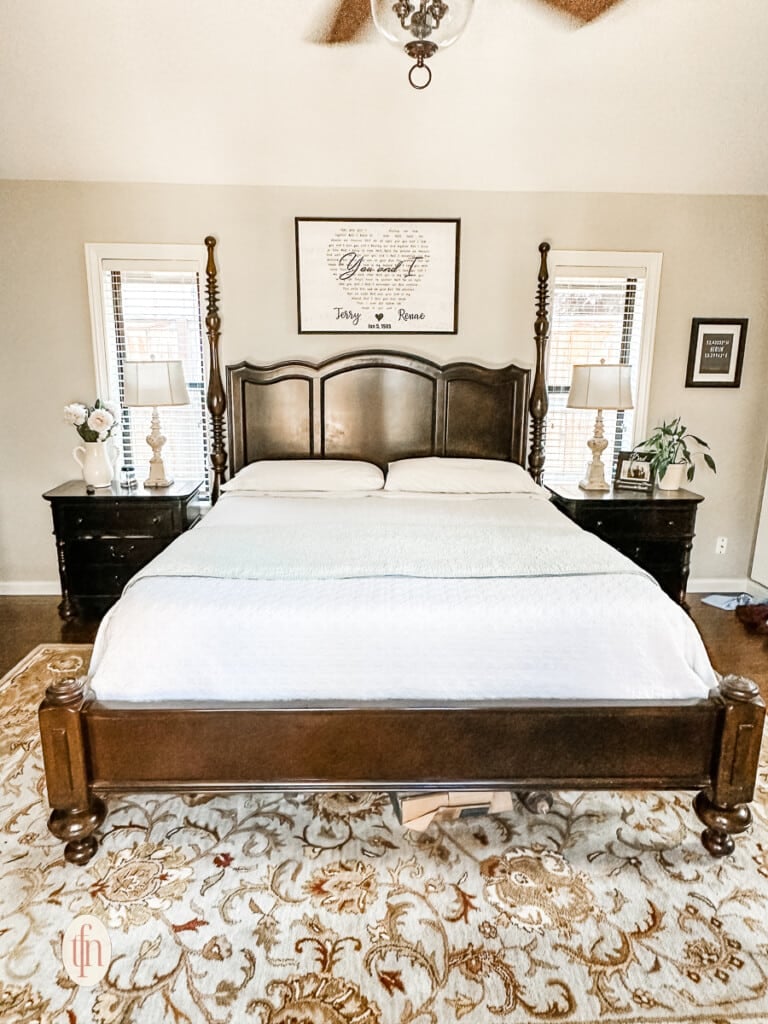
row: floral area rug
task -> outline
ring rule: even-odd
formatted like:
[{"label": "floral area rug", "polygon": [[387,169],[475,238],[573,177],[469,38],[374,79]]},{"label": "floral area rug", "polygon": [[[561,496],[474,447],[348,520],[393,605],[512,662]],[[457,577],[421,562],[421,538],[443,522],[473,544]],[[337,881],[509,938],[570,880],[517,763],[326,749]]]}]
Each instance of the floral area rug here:
[{"label": "floral area rug", "polygon": [[[50,834],[35,709],[55,672],[86,668],[91,648],[59,645],[38,648],[0,682],[1,735],[0,854],[0,1021],[90,1024],[253,1022],[259,1024],[486,1024],[490,1022],[768,1022],[768,772],[762,771],[753,831],[737,840],[735,855],[718,863],[704,853],[688,793],[569,793],[557,795],[552,814],[536,818],[518,806],[512,814],[433,825],[422,835],[399,826],[386,794],[286,794],[213,796],[123,795],[112,797],[99,853],[84,869],[65,864],[61,845]],[[93,988],[78,987],[62,968],[61,941],[66,927],[81,913],[101,919],[111,939],[111,961],[107,975]]]}]

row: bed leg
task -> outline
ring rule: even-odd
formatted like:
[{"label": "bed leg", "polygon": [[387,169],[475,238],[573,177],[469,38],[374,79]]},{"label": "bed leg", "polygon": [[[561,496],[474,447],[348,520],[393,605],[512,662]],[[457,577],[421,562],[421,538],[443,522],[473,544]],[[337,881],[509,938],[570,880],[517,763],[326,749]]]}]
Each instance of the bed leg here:
[{"label": "bed leg", "polygon": [[729,855],[734,851],[735,845],[732,836],[743,832],[751,825],[752,817],[749,806],[743,803],[727,807],[721,807],[714,803],[707,791],[700,791],[694,799],[694,808],[698,817],[706,826],[701,836],[704,847],[714,858]]},{"label": "bed leg", "polygon": [[92,833],[102,824],[106,815],[106,806],[102,800],[92,796],[89,807],[53,811],[50,816],[48,826],[53,835],[66,843],[64,851],[65,860],[76,865],[84,865],[94,856],[98,848],[98,842]]},{"label": "bed leg", "polygon": [[694,811],[706,827],[701,836],[703,845],[713,857],[730,855],[734,849],[733,836],[745,832],[753,819],[748,805],[753,796],[758,767],[765,708],[757,684],[744,677],[730,675],[722,678],[715,699],[723,704],[723,727],[711,786],[697,794],[694,800]]},{"label": "bed leg", "polygon": [[47,688],[45,698],[39,709],[39,720],[48,797],[52,810],[48,826],[53,835],[66,843],[64,857],[68,862],[79,865],[87,863],[97,851],[98,843],[93,834],[103,822],[106,814],[106,804],[91,792],[87,768],[86,752],[81,714],[88,699],[87,677],[58,679]]}]

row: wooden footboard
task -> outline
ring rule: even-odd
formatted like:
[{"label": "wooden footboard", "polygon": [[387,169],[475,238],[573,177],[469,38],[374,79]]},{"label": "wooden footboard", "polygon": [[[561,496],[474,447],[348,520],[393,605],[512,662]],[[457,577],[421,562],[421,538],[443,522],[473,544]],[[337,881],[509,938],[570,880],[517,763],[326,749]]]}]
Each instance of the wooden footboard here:
[{"label": "wooden footboard", "polygon": [[104,819],[103,795],[111,791],[150,791],[454,789],[696,789],[695,810],[705,825],[702,842],[714,857],[734,850],[733,835],[744,831],[752,820],[748,805],[754,793],[765,708],[754,682],[729,675],[708,700],[634,704],[623,702],[499,702],[413,706],[405,703],[312,705],[101,703],[90,696],[85,678],[52,683],[39,712],[53,833],[66,842],[65,856],[71,863],[85,864],[97,850],[94,834]]}]

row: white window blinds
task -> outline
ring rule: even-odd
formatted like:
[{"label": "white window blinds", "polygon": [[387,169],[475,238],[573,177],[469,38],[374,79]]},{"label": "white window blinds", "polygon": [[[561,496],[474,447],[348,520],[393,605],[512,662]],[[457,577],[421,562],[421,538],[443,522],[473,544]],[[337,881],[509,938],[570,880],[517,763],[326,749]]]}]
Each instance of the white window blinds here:
[{"label": "white window blinds", "polygon": [[[550,481],[581,479],[590,456],[586,443],[593,433],[596,411],[566,408],[574,363],[619,363],[632,366],[632,391],[636,408],[646,392],[650,360],[644,349],[652,346],[652,323],[649,323],[649,276],[643,263],[633,266],[599,266],[600,253],[590,253],[592,265],[555,265],[552,282],[552,303],[547,378],[549,405],[547,421],[545,476]],[[612,471],[618,452],[633,446],[636,410],[604,410],[604,427],[609,446],[603,457],[607,473]],[[658,272],[650,275],[650,286],[657,284]],[[651,304],[655,321],[655,294]]]},{"label": "white window blinds", "polygon": [[[176,269],[170,261],[104,260],[100,261],[105,350],[103,364],[106,371],[109,396],[124,403],[123,365],[127,361],[151,358],[181,360],[191,401],[187,406],[161,408],[160,413],[162,431],[167,440],[163,450],[163,458],[168,470],[176,480],[207,480],[208,425],[205,401],[205,370],[198,273],[196,268]],[[151,452],[145,440],[149,427],[151,409],[125,409],[122,434],[123,462],[134,464],[138,480],[146,479]]]}]

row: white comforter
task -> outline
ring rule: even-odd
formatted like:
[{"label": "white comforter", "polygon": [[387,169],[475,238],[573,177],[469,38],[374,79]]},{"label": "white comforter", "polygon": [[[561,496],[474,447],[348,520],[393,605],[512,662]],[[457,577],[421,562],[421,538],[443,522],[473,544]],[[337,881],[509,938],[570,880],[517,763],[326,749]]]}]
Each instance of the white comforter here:
[{"label": "white comforter", "polygon": [[[174,700],[476,700],[530,698],[660,700],[704,697],[716,681],[700,639],[688,616],[628,560],[604,547],[596,561],[600,575],[586,574],[595,542],[539,495],[525,494],[500,497],[406,496],[379,492],[363,496],[225,496],[196,529],[171,548],[164,561],[171,576],[144,575],[133,581],[101,625],[92,662],[92,684],[99,699],[135,701]],[[365,537],[402,535],[467,538],[503,524],[531,541],[520,555],[520,575],[508,563],[502,576],[459,558],[466,574],[448,579],[445,554],[436,543],[434,570],[424,575],[383,575],[378,552],[372,552],[370,570],[336,578],[323,558],[308,579],[296,578],[295,565],[284,573],[259,569],[259,558],[230,559],[229,577],[218,578],[204,558],[190,564],[183,548],[231,548],[231,538],[250,549],[293,531],[298,549],[308,552],[334,531],[351,535],[356,522],[365,523]],[[531,552],[554,552],[566,575],[530,576]]]}]

